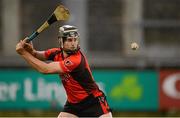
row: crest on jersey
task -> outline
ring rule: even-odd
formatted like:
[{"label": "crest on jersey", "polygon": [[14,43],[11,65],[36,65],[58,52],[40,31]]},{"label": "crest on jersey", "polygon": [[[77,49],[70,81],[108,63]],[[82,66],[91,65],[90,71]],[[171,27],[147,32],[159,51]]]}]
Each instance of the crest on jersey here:
[{"label": "crest on jersey", "polygon": [[71,61],[68,59],[66,59],[65,62],[65,66],[72,66],[73,65],[72,61]]}]

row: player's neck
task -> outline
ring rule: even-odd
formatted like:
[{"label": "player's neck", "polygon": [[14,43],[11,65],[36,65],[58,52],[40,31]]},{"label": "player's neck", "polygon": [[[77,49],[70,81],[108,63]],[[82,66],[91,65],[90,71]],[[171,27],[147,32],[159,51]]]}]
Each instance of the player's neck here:
[{"label": "player's neck", "polygon": [[63,53],[64,58],[67,58],[69,56],[64,50]]}]

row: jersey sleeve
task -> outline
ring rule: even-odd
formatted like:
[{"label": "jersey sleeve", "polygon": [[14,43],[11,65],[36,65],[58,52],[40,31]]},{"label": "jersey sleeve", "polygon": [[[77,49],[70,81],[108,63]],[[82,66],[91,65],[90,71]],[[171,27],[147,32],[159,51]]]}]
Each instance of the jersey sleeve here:
[{"label": "jersey sleeve", "polygon": [[51,55],[57,51],[61,51],[60,50],[59,48],[54,48],[46,50],[44,54],[46,59],[48,60],[52,60],[50,58]]},{"label": "jersey sleeve", "polygon": [[79,54],[75,54],[77,55],[72,55],[64,60],[59,62],[60,66],[65,73],[70,72],[72,72],[75,68],[79,66],[81,61],[81,55]]}]

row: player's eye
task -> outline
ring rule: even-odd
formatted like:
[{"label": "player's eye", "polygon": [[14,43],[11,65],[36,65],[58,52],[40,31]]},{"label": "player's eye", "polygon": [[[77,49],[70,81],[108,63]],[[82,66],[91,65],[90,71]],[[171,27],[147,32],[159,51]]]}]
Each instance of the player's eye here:
[{"label": "player's eye", "polygon": [[66,41],[70,42],[74,39],[70,37],[66,39],[68,40]]}]

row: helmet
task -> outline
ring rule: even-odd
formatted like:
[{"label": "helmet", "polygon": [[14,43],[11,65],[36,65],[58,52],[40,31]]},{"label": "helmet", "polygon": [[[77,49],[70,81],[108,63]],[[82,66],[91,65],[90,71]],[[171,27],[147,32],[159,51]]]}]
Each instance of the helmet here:
[{"label": "helmet", "polygon": [[67,25],[63,25],[65,26],[61,26],[59,29],[59,36],[60,48],[68,54],[73,54],[77,52],[80,48],[79,43],[77,49],[73,50],[64,49],[63,47],[63,43],[65,42],[68,37],[78,38],[77,39],[79,42],[79,35],[78,30],[75,26]]}]

